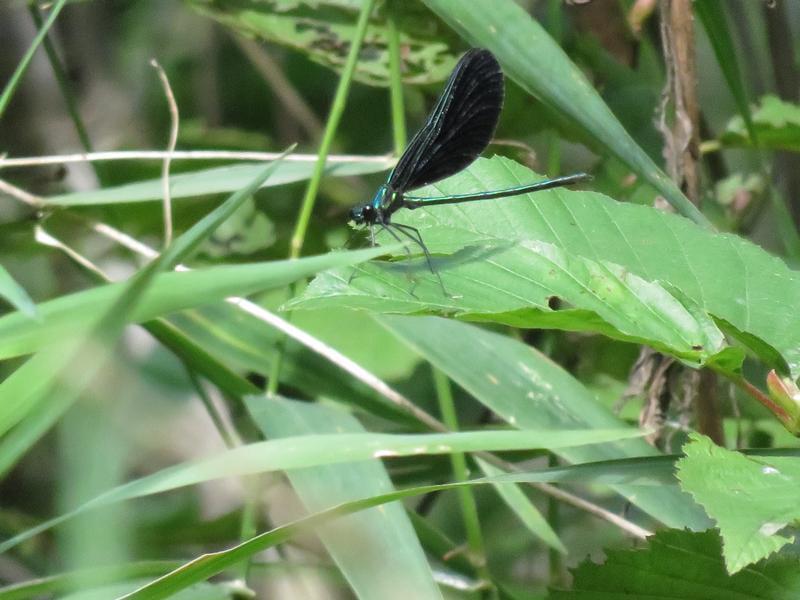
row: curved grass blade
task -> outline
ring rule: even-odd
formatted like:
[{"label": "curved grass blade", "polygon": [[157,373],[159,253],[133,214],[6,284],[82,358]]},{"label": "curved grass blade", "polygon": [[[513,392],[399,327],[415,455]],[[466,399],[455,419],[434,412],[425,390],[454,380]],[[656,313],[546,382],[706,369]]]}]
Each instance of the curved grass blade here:
[{"label": "curved grass blade", "polygon": [[[173,175],[170,178],[171,198],[177,199],[229,192],[242,188],[261,170],[261,163],[254,164],[240,164],[217,167]],[[84,206],[153,201],[159,201],[163,195],[161,179],[148,180],[90,191],[74,192],[46,197],[44,201],[46,205],[55,207]],[[365,157],[364,161],[336,162],[326,165],[324,174],[328,176],[343,177],[384,171],[392,166],[393,159],[386,157]],[[314,166],[314,161],[283,161],[276,169],[273,175],[260,187],[272,187],[305,180],[311,176]]]},{"label": "curved grass blade", "polygon": [[[567,555],[567,550],[547,520],[533,503],[525,494],[518,485],[505,483],[492,485],[497,493],[528,530],[550,547],[563,554]],[[476,461],[486,477],[495,477],[505,473],[500,469],[476,456]]]},{"label": "curved grass blade", "polygon": [[724,76],[746,128],[752,144],[757,145],[757,133],[754,126],[749,104],[732,36],[728,26],[725,5],[714,0],[695,0],[693,7],[701,22],[710,41],[719,66]]},{"label": "curved grass blade", "polygon": [[707,219],[680,191],[673,181],[668,178],[628,134],[581,72],[541,26],[521,7],[511,0],[496,0],[492,2],[464,2],[460,0],[424,0],[425,4],[473,45],[491,50],[499,61],[507,75],[522,87],[558,112],[564,114],[583,129],[596,143],[621,160],[635,173],[656,188],[678,212],[704,227],[712,228]]},{"label": "curved grass blade", "polygon": [[0,552],[4,552],[35,535],[87,511],[112,504],[229,476],[241,476],[280,470],[293,470],[367,460],[405,456],[445,454],[452,452],[469,452],[530,449],[534,448],[555,449],[576,445],[595,444],[641,436],[643,432],[627,428],[619,428],[611,430],[594,430],[552,431],[542,430],[467,432],[440,434],[412,434],[404,435],[367,433],[323,434],[276,439],[252,444],[221,452],[211,457],[174,466],[114,488],[83,504],[73,511],[52,519],[1,543]]}]

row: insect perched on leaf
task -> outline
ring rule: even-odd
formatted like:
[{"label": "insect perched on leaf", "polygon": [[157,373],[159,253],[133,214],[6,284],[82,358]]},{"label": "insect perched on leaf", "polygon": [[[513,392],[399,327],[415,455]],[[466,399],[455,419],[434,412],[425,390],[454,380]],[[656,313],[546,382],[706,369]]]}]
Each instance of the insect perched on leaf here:
[{"label": "insect perched on leaf", "polygon": [[423,252],[429,268],[436,276],[446,295],[440,275],[434,270],[430,253],[418,230],[412,226],[392,221],[392,215],[401,208],[410,209],[519,195],[568,185],[590,179],[589,175],[580,173],[499,190],[435,197],[410,196],[408,192],[442,180],[466,168],[479,156],[489,143],[494,133],[503,103],[504,85],[502,69],[492,53],[484,49],[471,49],[461,58],[451,74],[443,92],[423,127],[416,133],[384,184],[380,186],[372,200],[354,207],[350,210],[349,217],[356,225],[368,225],[372,233],[375,226],[387,231],[400,243],[404,237],[419,245]]}]

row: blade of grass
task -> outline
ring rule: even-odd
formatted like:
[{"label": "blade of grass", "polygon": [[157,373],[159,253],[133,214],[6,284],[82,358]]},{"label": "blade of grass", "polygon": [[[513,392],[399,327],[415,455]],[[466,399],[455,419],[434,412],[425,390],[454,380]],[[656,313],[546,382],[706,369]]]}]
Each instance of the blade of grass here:
[{"label": "blade of grass", "polygon": [[[582,427],[603,429],[618,426],[621,422],[611,411],[598,403],[594,396],[581,382],[536,350],[512,338],[466,323],[435,317],[395,317],[381,316],[379,321],[428,361],[443,371],[458,385],[512,426],[522,429],[550,429]],[[697,527],[707,526],[707,517],[691,499],[672,488],[650,488],[633,492],[622,487],[616,490],[638,507],[667,525]],[[655,450],[643,440],[635,439],[593,448],[583,446],[559,450],[555,453],[574,464],[606,457],[610,459],[655,454]]]},{"label": "blade of grass", "polygon": [[60,573],[55,575],[33,579],[0,588],[0,600],[27,600],[33,598],[39,598],[49,594],[62,594],[78,589],[87,584],[97,585],[160,575],[175,569],[182,564],[178,561],[144,561]]},{"label": "blade of grass", "polygon": [[590,444],[641,436],[642,432],[624,428],[623,430],[586,430],[553,432],[544,430],[469,432],[441,434],[324,434],[275,439],[226,450],[208,458],[177,465],[119,486],[96,497],[70,512],[45,522],[0,544],[0,554],[37,534],[87,511],[115,503],[158,493],[223,477],[251,475],[278,470],[290,470],[379,458],[493,450],[529,449],[535,446],[550,449],[567,446]]},{"label": "blade of grass", "polygon": [[[315,532],[358,598],[413,598],[421,600],[442,600],[441,593],[434,582],[430,567],[405,511],[398,503],[361,513],[319,528]],[[383,463],[375,459],[289,470],[286,475],[307,513],[314,513],[342,503],[393,491],[394,486]],[[250,416],[268,439],[277,440],[301,436],[312,442],[317,436],[366,434],[363,424],[346,411],[334,406],[295,401],[279,397],[252,396],[245,399]]]},{"label": "blade of grass", "polygon": [[[471,557],[471,561],[477,565],[477,572],[480,578],[488,582],[492,581],[486,563],[486,554],[477,506],[473,492],[470,488],[459,488],[457,492],[467,538],[467,544]],[[459,426],[457,413],[454,403],[449,380],[445,374],[436,367],[432,367],[435,389],[442,420],[451,431],[459,431]],[[454,481],[468,481],[470,476],[465,455],[461,453],[453,452],[450,457]]]},{"label": "blade of grass", "polygon": [[[371,259],[386,253],[387,249],[383,247],[305,257],[301,259],[234,265],[227,265],[192,271],[163,273],[157,276],[151,289],[130,315],[129,322],[147,321],[177,311],[215,302],[232,295],[242,296],[287,285],[296,280],[323,270]],[[37,305],[40,321],[33,321],[19,312],[0,317],[0,359],[35,352],[61,338],[73,336],[96,314],[108,307],[125,283],[114,283],[60,297]],[[0,403],[0,424],[4,407]]]},{"label": "blade of grass", "polygon": [[[51,41],[49,35],[46,34],[43,39],[43,45],[69,114],[82,146],[86,152],[93,152],[92,144],[79,112],[75,98],[70,88],[65,70]],[[28,9],[36,27],[41,30],[45,27],[39,7],[34,3],[29,3]]]},{"label": "blade of grass", "polygon": [[712,228],[708,220],[682,193],[631,137],[577,67],[539,24],[521,7],[512,0],[496,0],[492,2],[464,2],[460,0],[423,0],[429,8],[472,44],[489,49],[495,54],[508,76],[524,89],[573,121],[601,147],[618,158],[637,174],[657,189],[678,212],[704,227]]},{"label": "blade of grass", "polygon": [[[532,533],[554,550],[566,555],[567,551],[556,533],[545,518],[520,488],[514,484],[493,485],[495,490],[512,511],[527,528]],[[497,477],[505,472],[484,460],[477,458],[477,462],[486,477]]]},{"label": "blade of grass", "polygon": [[28,67],[36,51],[43,41],[65,4],[67,0],[58,0],[50,12],[43,26],[39,31],[9,80],[0,96],[0,119],[1,119],[13,95]]},{"label": "blade of grass", "polygon": [[[371,248],[354,252],[335,253],[289,261],[252,265],[241,265],[181,273],[164,273],[157,278],[155,286],[125,318],[126,322],[147,321],[172,311],[214,301],[235,293],[246,293],[284,286],[297,279],[336,265],[375,257],[383,253],[382,248]],[[17,422],[18,426],[0,440],[0,473],[5,472],[54,421],[65,408],[56,402],[56,396],[47,396],[46,390],[37,387],[49,385],[52,373],[41,363],[36,371],[26,365],[43,353],[51,350],[49,345],[0,385],[0,397],[14,399],[0,404],[0,427],[7,431]],[[48,336],[70,339],[83,335],[88,324],[92,323],[91,315],[107,308],[123,284],[113,284],[78,294],[76,298],[68,299],[67,307],[51,321],[46,313],[41,323],[35,322],[33,327],[29,327],[19,319],[28,345],[33,338],[37,346],[48,343]],[[213,372],[224,376],[233,389],[243,389],[240,382],[230,378],[230,373],[222,373],[216,365]],[[45,397],[49,406],[27,419],[21,420]],[[56,360],[60,360],[61,354],[55,351]]]},{"label": "blade of grass", "polygon": [[297,258],[300,254],[328,156],[343,113],[356,65],[371,14],[376,0],[363,0],[357,23],[354,38],[351,42],[346,62],[334,96],[318,152],[318,157],[304,196],[295,229],[290,242],[290,258]]},{"label": "blade of grass", "polygon": [[2,265],[0,265],[0,298],[4,299],[22,313],[31,318],[37,318],[38,315],[35,303],[31,299],[23,287],[19,285]]}]

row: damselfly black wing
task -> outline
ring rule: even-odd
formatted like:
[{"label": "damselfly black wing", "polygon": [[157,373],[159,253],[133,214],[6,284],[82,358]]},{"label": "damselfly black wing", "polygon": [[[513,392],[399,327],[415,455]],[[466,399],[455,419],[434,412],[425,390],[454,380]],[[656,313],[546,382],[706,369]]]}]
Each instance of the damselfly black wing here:
[{"label": "damselfly black wing", "polygon": [[493,55],[485,49],[472,49],[463,56],[452,73],[442,94],[424,126],[414,137],[396,165],[387,182],[389,189],[402,192],[415,189],[436,182],[460,171],[473,162],[487,146],[493,136],[503,103],[504,87],[502,70]]}]

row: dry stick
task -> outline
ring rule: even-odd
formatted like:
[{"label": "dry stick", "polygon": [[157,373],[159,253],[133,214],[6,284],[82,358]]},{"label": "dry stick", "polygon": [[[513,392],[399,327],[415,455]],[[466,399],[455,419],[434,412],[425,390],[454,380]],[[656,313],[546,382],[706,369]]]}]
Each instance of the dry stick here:
[{"label": "dry stick", "polygon": [[[417,406],[409,399],[389,386],[381,379],[351,359],[301,329],[251,301],[240,297],[227,297],[226,301],[255,318],[277,329],[318,354],[367,386],[381,396],[406,411],[434,431],[449,432],[448,428],[440,421]],[[652,534],[646,529],[580,497],[548,484],[530,483],[532,487],[608,522],[636,537],[642,539]],[[159,256],[157,251],[106,224],[87,220],[92,230],[149,259]],[[0,179],[0,190],[33,206],[37,206],[41,199]],[[488,452],[479,452],[475,455],[506,471],[522,472],[519,467]],[[178,265],[175,270],[184,271],[189,269],[183,265]]]},{"label": "dry stick", "polygon": [[172,240],[173,228],[169,179],[170,165],[177,141],[179,122],[179,112],[167,75],[156,59],[151,59],[150,64],[156,69],[163,88],[169,109],[170,117],[170,132],[167,152],[163,159],[162,168],[163,207],[164,227],[164,247],[169,246]]},{"label": "dry stick", "polygon": [[[665,156],[669,174],[693,203],[698,205],[699,191],[698,161],[699,157],[699,110],[696,93],[696,73],[691,0],[660,0],[661,33],[667,78],[662,96],[661,115],[659,125],[665,139]],[[675,120],[671,127],[667,123],[667,105],[671,99],[674,104]]]},{"label": "dry stick", "polygon": [[[158,150],[141,150],[137,151],[109,151],[33,157],[8,158],[0,154],[0,169],[12,167],[30,167],[55,164],[123,160],[162,160],[168,156],[173,160],[208,160],[273,161],[280,157],[281,153],[272,152],[205,150],[174,151],[170,152]],[[388,168],[395,160],[389,155],[330,155],[326,161],[330,163],[374,163],[384,165]],[[287,162],[317,162],[317,154],[289,154],[282,159]]]},{"label": "dry stick", "polygon": [[[694,205],[700,205],[699,186],[699,135],[700,125],[697,89],[692,4],[691,0],[660,0],[661,33],[667,77],[662,99],[660,125],[665,141],[665,156],[669,174]],[[725,441],[720,410],[716,394],[716,374],[708,369],[700,370],[699,383],[696,389],[695,404],[700,431],[710,437],[719,445]],[[670,128],[667,124],[667,104],[671,98],[674,104],[674,122]]]}]

